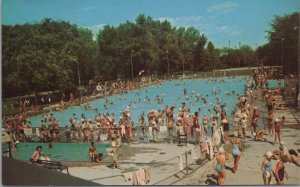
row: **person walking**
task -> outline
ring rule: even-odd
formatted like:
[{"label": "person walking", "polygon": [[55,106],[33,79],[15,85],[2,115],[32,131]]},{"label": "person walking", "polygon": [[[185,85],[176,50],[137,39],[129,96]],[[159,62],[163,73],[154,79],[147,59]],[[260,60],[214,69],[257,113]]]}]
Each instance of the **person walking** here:
[{"label": "person walking", "polygon": [[236,131],[234,131],[234,138],[231,139],[232,149],[233,147],[232,152],[232,154],[234,158],[233,173],[237,173],[235,172],[237,171],[240,158],[241,152],[241,144],[240,140],[238,136],[238,132]]}]

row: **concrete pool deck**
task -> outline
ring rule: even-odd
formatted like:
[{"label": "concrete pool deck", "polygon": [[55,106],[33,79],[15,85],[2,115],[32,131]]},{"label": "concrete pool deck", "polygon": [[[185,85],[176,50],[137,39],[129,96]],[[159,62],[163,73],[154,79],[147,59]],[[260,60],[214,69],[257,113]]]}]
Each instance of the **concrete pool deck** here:
[{"label": "concrete pool deck", "polygon": [[[265,151],[270,151],[279,150],[279,144],[277,139],[277,144],[273,145],[269,142],[274,142],[274,136],[266,135],[267,140],[266,142],[260,141],[254,141],[250,139],[251,138],[246,139],[246,147],[250,147],[243,151],[240,159],[239,166],[236,175],[230,170],[233,166],[233,157],[231,156],[229,160],[226,160],[226,177],[224,185],[263,185],[262,173],[260,170],[261,164],[264,158]],[[216,185],[217,177],[217,173],[214,169],[213,163],[211,160],[210,162],[196,171],[194,173],[175,183],[175,185]],[[299,150],[300,146],[300,125],[287,125],[281,128],[281,135],[286,147],[289,149]],[[300,185],[300,167],[297,166],[291,163],[287,163],[285,164],[289,177],[287,181],[285,178],[285,185]],[[274,116],[277,117],[285,116],[288,118],[293,118],[300,119],[300,110],[294,109],[288,110],[274,110]],[[271,184],[277,184],[274,176],[271,181]],[[276,163],[273,159],[272,164],[272,168],[275,169]],[[251,132],[247,131],[248,135]]]},{"label": "concrete pool deck", "polygon": [[[193,148],[195,146],[189,143],[188,146],[178,146],[175,144],[160,143],[156,144],[151,143],[147,144],[139,143],[137,144],[124,145],[120,150],[121,154],[126,152],[126,155],[120,156],[122,170],[118,169],[112,169],[110,157],[106,159],[104,164],[94,164],[96,166],[70,167],[70,174],[74,176],[88,180],[99,184],[110,185],[132,185],[131,181],[126,181],[122,175],[127,172],[134,171],[139,168],[148,167],[152,167],[152,164],[158,163],[169,159]],[[226,162],[226,176],[225,185],[263,185],[262,172],[259,170],[266,151],[273,151],[279,149],[279,143],[274,145],[270,144],[275,140],[273,136],[266,135],[267,141],[253,141],[251,137],[246,138],[245,144],[247,148],[242,153],[238,170],[236,174],[232,173],[231,169],[233,165],[233,160],[232,155]],[[214,161],[206,161],[203,165],[196,164],[191,167],[194,170],[188,175],[178,171],[178,161],[174,159],[174,164],[167,167],[160,167],[154,172],[150,172],[151,180],[149,184],[180,185],[216,185],[217,172],[214,169]],[[281,128],[282,139],[288,149],[294,149],[296,150],[300,148],[300,125],[287,125]],[[286,167],[289,175],[289,179],[285,180],[285,184],[292,185],[300,185],[300,168],[293,164],[287,162]],[[288,110],[278,110],[274,112],[276,117],[280,117],[284,115],[288,118],[293,118],[300,119],[300,111],[296,109],[290,109]],[[271,183],[276,184],[275,178],[273,176]],[[273,159],[272,166],[274,168],[276,163]],[[163,182],[159,182],[165,178],[169,178]],[[248,137],[251,132],[247,131]]]}]

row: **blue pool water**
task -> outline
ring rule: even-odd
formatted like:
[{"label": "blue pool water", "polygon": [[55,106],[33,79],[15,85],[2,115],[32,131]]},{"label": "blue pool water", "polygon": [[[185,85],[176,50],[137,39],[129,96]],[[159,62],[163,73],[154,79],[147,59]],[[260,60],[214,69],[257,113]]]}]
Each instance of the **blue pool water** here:
[{"label": "blue pool water", "polygon": [[[116,121],[118,121],[120,115],[126,107],[129,107],[131,111],[132,119],[138,127],[140,125],[138,120],[142,112],[147,113],[152,110],[164,109],[166,105],[176,105],[175,112],[176,115],[183,101],[184,101],[191,110],[192,114],[200,108],[201,108],[200,117],[201,121],[204,114],[209,114],[208,109],[212,109],[216,101],[216,95],[210,94],[215,90],[221,90],[219,96],[221,99],[221,103],[226,102],[227,106],[226,111],[229,116],[232,109],[235,107],[237,98],[232,94],[226,96],[226,92],[232,92],[233,90],[240,95],[244,93],[244,87],[246,83],[246,77],[238,77],[234,79],[226,78],[220,78],[220,80],[224,80],[226,83],[218,82],[209,82],[205,79],[183,80],[176,80],[164,82],[159,86],[154,85],[124,94],[118,94],[107,98],[108,102],[114,102],[111,104],[107,104],[108,109],[105,110],[104,106],[106,99],[102,99],[90,102],[89,104],[97,108],[101,114],[108,112],[109,114],[114,113]],[[65,125],[69,125],[68,119],[72,117],[74,112],[79,118],[83,112],[87,118],[94,119],[96,112],[89,110],[85,110],[80,106],[74,106],[60,112],[54,111],[52,112],[54,116],[58,121],[60,127],[64,127]],[[36,116],[31,118],[32,127],[38,127],[42,116]],[[194,101],[194,97],[198,94],[206,96],[207,104],[204,104],[201,99],[197,102]],[[155,99],[157,95],[165,102],[158,104]],[[150,100],[150,103],[143,102],[147,95]],[[184,90],[186,88],[189,98],[184,97]],[[135,104],[130,103],[135,101]]]},{"label": "blue pool water", "polygon": [[[269,88],[278,88],[278,80],[268,80]],[[279,80],[281,81],[281,88],[284,88],[284,83],[285,85],[284,79]]]},{"label": "blue pool water", "polygon": [[[46,143],[18,143],[17,148],[18,152],[12,152],[14,158],[21,160],[29,160],[34,152],[37,146],[41,145],[43,148],[42,152],[46,155],[50,156],[51,154],[50,159],[54,161],[91,161],[89,155],[88,156],[88,151],[90,144],[88,143],[52,143],[53,147],[54,148],[48,149],[48,144]],[[95,148],[96,146],[97,151],[103,153],[103,155],[106,155],[106,148],[111,146],[110,144],[100,143],[95,143]]]}]

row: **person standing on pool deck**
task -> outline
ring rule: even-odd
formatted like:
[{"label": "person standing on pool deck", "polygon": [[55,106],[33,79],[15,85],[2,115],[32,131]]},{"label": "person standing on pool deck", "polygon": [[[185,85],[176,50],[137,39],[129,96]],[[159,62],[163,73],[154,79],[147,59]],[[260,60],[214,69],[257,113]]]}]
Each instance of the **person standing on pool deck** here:
[{"label": "person standing on pool deck", "polygon": [[280,131],[281,125],[281,120],[278,118],[276,118],[274,123],[275,131],[275,136],[273,145],[276,144],[276,141],[278,135],[278,139],[280,143],[281,141]]},{"label": "person standing on pool deck", "polygon": [[287,180],[288,178],[288,174],[285,168],[285,165],[284,164],[289,161],[289,157],[286,155],[282,155],[280,160],[277,164],[274,172],[275,178],[278,185],[284,185],[284,178],[285,176]]},{"label": "person standing on pool deck", "polygon": [[271,165],[271,158],[273,157],[273,153],[269,151],[265,154],[265,158],[261,166],[261,170],[263,173],[264,186],[265,185],[270,185],[271,180],[273,172]]},{"label": "person standing on pool deck", "polygon": [[142,131],[143,137],[145,134],[146,123],[145,120],[144,116],[142,113],[140,120]]},{"label": "person standing on pool deck", "polygon": [[168,129],[169,143],[172,144],[173,142],[173,130],[174,120],[175,119],[172,118],[168,119],[168,123],[167,126],[168,124]]},{"label": "person standing on pool deck", "polygon": [[208,119],[206,114],[204,115],[202,121],[203,119],[203,126],[205,134],[205,137],[207,135],[208,131]]},{"label": "person standing on pool deck", "polygon": [[268,129],[268,134],[270,135],[274,133],[273,130],[273,121],[274,115],[272,110],[268,111],[268,125],[267,123]]},{"label": "person standing on pool deck", "polygon": [[213,116],[211,120],[211,133],[212,133],[211,135],[212,137],[217,129],[218,123],[217,121],[217,117],[215,116]]},{"label": "person standing on pool deck", "polygon": [[196,144],[200,144],[201,129],[200,128],[198,116],[199,116],[198,112],[195,112],[194,115],[193,119],[193,123],[196,134]]},{"label": "person standing on pool deck", "polygon": [[241,122],[242,130],[243,138],[245,141],[247,126],[247,120],[244,115],[242,119],[241,118]]},{"label": "person standing on pool deck", "polygon": [[222,124],[224,133],[224,137],[225,143],[228,139],[229,125],[229,123],[226,115],[225,117],[222,121]]},{"label": "person standing on pool deck", "polygon": [[251,124],[252,128],[252,134],[256,132],[256,129],[259,116],[259,112],[257,108],[258,107],[254,107],[253,113],[252,116],[252,120]]}]

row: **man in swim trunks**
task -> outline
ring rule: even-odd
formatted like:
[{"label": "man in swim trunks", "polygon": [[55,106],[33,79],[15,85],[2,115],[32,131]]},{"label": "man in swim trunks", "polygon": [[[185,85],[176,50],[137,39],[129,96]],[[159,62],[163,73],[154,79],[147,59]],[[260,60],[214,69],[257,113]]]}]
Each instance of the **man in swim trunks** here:
[{"label": "man in swim trunks", "polygon": [[199,123],[199,118],[198,120],[199,114],[200,113],[196,112],[195,111],[193,119],[193,123],[196,134],[196,144],[200,144],[200,135],[201,131]]}]

